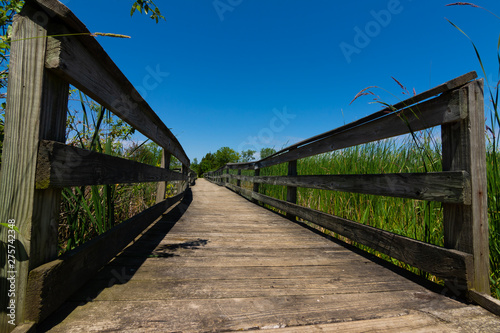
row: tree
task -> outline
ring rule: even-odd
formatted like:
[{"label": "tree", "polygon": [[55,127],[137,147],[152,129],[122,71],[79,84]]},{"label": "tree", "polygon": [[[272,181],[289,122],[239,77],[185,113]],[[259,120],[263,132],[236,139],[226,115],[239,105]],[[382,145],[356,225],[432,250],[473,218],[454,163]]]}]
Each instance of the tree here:
[{"label": "tree", "polygon": [[198,166],[198,167],[197,171],[195,168],[195,170],[200,177],[206,172],[211,171],[217,169],[215,155],[211,153],[207,153],[202,159]]},{"label": "tree", "polygon": [[228,147],[222,147],[214,153],[208,153],[204,156],[199,164],[195,165],[193,162],[192,168],[198,175],[200,178],[206,172],[213,171],[223,166],[228,163],[237,163],[240,159],[240,154]]},{"label": "tree", "polygon": [[[8,69],[11,41],[11,36],[13,19],[16,14],[20,12],[26,0],[0,0],[0,84],[0,99],[5,99],[5,94],[1,92],[3,90],[7,87],[8,81]],[[132,4],[131,17],[136,10],[147,15],[158,23],[159,19],[165,19],[156,5],[153,0],[137,0]],[[4,134],[4,123],[6,103],[3,101],[0,108],[0,164],[1,160]]]},{"label": "tree", "polygon": [[150,18],[155,20],[157,24],[160,18],[161,19],[165,20],[164,15],[163,17],[159,9],[153,1],[154,0],[137,0],[132,6],[131,13],[131,17],[135,12],[137,9],[141,14],[144,10],[145,15],[150,15]]},{"label": "tree", "polygon": [[254,160],[254,154],[257,152],[254,150],[249,149],[245,151],[243,151],[241,152],[241,156],[239,161],[242,162],[249,162],[253,160]]},{"label": "tree", "polygon": [[217,168],[219,168],[223,166],[228,163],[235,163],[239,161],[240,157],[239,153],[228,147],[222,147],[215,153],[216,167]]},{"label": "tree", "polygon": [[262,148],[260,152],[260,158],[263,159],[276,153],[276,150],[273,148]]}]

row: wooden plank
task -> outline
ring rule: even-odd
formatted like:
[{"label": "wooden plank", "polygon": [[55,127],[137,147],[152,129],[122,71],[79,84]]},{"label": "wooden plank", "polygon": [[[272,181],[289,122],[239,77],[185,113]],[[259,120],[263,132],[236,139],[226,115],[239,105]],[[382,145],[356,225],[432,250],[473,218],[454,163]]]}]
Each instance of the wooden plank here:
[{"label": "wooden plank", "polygon": [[139,235],[143,230],[153,222],[170,207],[183,198],[184,193],[180,193],[140,213],[116,226],[107,232],[99,236],[53,261],[40,266],[30,271],[28,284],[26,312],[26,320],[39,322],[43,320],[54,311],[70,296],[95,274],[103,266]]},{"label": "wooden plank", "polygon": [[[287,202],[294,204],[298,203],[297,202],[297,187],[292,185],[288,185],[287,188],[287,193],[286,198]],[[296,177],[297,175],[297,160],[293,160],[288,162],[288,177]],[[289,219],[294,221],[298,218],[294,215],[287,212],[286,217]]]},{"label": "wooden plank", "polygon": [[[241,180],[239,179],[237,179],[236,186],[241,187]],[[242,170],[240,169],[238,169],[237,174],[238,176],[242,176],[241,175]],[[228,171],[228,176],[229,174],[229,168],[227,169]]]},{"label": "wooden plank", "polygon": [[162,181],[174,181],[183,180],[187,177],[180,173],[109,155],[99,153],[67,145],[57,142],[47,140],[43,140],[40,144],[38,152],[38,157],[36,180],[36,189],[55,188],[88,185],[99,185],[125,183],[155,182]]},{"label": "wooden plank", "polygon": [[[51,332],[68,332],[72,330],[85,331],[121,330],[125,327],[131,332],[150,330],[157,332],[216,332],[265,330],[281,326],[286,333],[287,327],[314,325],[321,323],[344,322],[355,322],[385,318],[398,317],[408,314],[410,309],[424,310],[426,306],[432,309],[440,305],[447,309],[459,306],[453,300],[436,302],[436,297],[428,293],[411,293],[400,291],[391,293],[372,293],[336,295],[299,295],[267,297],[216,298],[196,298],[180,300],[172,299],[151,299],[144,301],[136,301],[132,299],[125,301],[100,301],[90,302],[71,313],[67,319],[54,328]],[[419,299],[419,295],[429,298],[425,300]],[[112,288],[119,287],[116,283]],[[81,304],[81,302],[67,305]],[[492,318],[486,317],[484,321]]]},{"label": "wooden plank", "polygon": [[474,274],[468,282],[468,289],[474,289],[479,292],[489,293],[489,239],[487,205],[487,196],[486,163],[484,106],[483,93],[483,80],[477,80],[460,89],[460,106],[468,116],[459,123],[443,125],[442,130],[443,170],[447,171],[464,170],[473,176],[471,180],[472,205],[445,204],[443,208],[444,240],[445,247],[457,250],[474,255]]},{"label": "wooden plank", "polygon": [[239,192],[252,195],[253,198],[282,210],[296,215],[305,220],[316,224],[350,239],[355,242],[365,245],[375,250],[442,278],[456,278],[460,281],[467,279],[467,274],[472,264],[472,255],[454,250],[450,250],[415,240],[392,233],[318,211],[300,206],[242,189],[237,189]]},{"label": "wooden plank", "polygon": [[[339,133],[377,119],[388,115],[388,113],[408,107],[412,105],[423,101],[432,97],[460,87],[469,82],[477,78],[477,73],[473,71],[463,75],[417,95],[377,112],[348,124],[324,133],[312,137],[287,147],[268,157],[269,158],[283,154],[297,148],[328,137],[334,134]],[[234,168],[253,169],[263,160],[245,163],[229,163],[227,167]]]},{"label": "wooden plank", "polygon": [[[434,328],[427,320],[407,316],[416,313],[451,330],[455,327],[495,330],[500,320],[477,306],[471,306],[426,289],[415,276],[413,281],[405,279],[412,274],[397,274],[398,268],[389,269],[366,256],[340,249],[341,245],[287,220],[201,178],[193,191],[193,201],[180,219],[168,214],[101,271],[91,283],[68,301],[46,324],[40,326],[40,331],[65,332],[73,330],[90,331],[153,331],[157,332],[226,331],[269,329],[276,327],[303,332],[320,325],[341,324],[340,331],[348,331],[350,326],[368,331],[371,323],[381,328],[401,327],[416,331]],[[249,227],[255,227],[257,231],[242,232],[237,240],[228,242],[235,234],[232,226],[242,225],[241,214],[246,214]],[[284,225],[283,235],[280,239],[272,238],[267,229],[258,232],[259,226]],[[201,239],[207,242],[196,243],[200,236],[218,222],[220,229],[216,235],[208,233]],[[281,254],[279,249],[287,235],[294,247]],[[246,236],[251,238],[260,247],[247,247]],[[391,326],[391,319],[408,318],[406,325],[401,321]],[[165,257],[153,257],[163,249],[168,249]],[[302,240],[310,237],[319,243],[308,242],[306,247]],[[318,266],[321,261],[329,264]]]},{"label": "wooden plank", "polygon": [[500,300],[496,299],[492,297],[488,294],[481,293],[474,290],[469,290],[468,292],[468,296],[472,301],[491,312],[492,313],[498,316],[500,316]]},{"label": "wooden plank", "polygon": [[465,118],[467,114],[461,113],[466,110],[459,108],[459,91],[452,91],[441,96],[402,110],[397,112],[393,112],[384,117],[373,120],[343,131],[336,132],[324,138],[296,148],[276,156],[262,160],[257,163],[257,167],[262,168],[323,153],[384,139],[406,134],[448,123],[453,123]]},{"label": "wooden plank", "polygon": [[[254,173],[254,177],[251,177],[251,180],[246,179],[248,180],[247,181],[253,182],[253,192],[259,193],[260,185],[259,183],[253,181],[254,178],[260,176],[260,169],[255,169]],[[253,202],[257,204],[260,203],[256,200],[254,200],[252,199]]]},{"label": "wooden plank", "polygon": [[[26,5],[20,14],[14,18],[10,67],[9,72],[9,84],[7,98],[8,111],[5,116],[5,135],[4,140],[0,195],[0,220],[5,223],[12,220],[19,229],[21,234],[14,234],[16,241],[8,238],[8,228],[0,228],[0,239],[5,248],[3,253],[12,255],[15,250],[15,261],[10,263],[3,259],[1,266],[0,290],[2,311],[6,308],[8,302],[15,302],[15,322],[19,325],[25,318],[24,304],[29,270],[57,256],[57,231],[60,203],[60,190],[35,191],[34,184],[39,140],[44,138],[65,141],[66,112],[69,86],[56,77],[45,71],[44,60],[48,22],[38,22],[32,18],[37,15],[37,9]],[[8,298],[10,287],[6,278],[13,276],[7,272],[16,272],[16,285],[15,296]],[[14,320],[3,314],[0,318],[0,332],[6,332],[14,327],[6,321]]]},{"label": "wooden plank", "polygon": [[[88,45],[90,39],[76,36],[70,37],[48,37],[46,67],[50,69],[81,90],[96,101],[110,110],[140,132],[167,150],[183,164],[189,166],[190,162],[182,147],[176,138],[122,73],[105,66],[111,62],[102,60],[109,58],[105,52],[101,54],[93,53]],[[72,33],[61,27],[58,34]]]},{"label": "wooden plank", "polygon": [[[266,333],[301,333],[306,332],[311,333],[322,332],[320,333],[337,332],[348,333],[371,332],[398,333],[402,332],[425,333],[443,333],[441,332],[456,333],[463,332],[463,328],[454,322],[443,321],[428,313],[416,311],[394,317],[378,318],[363,320],[322,324],[318,324],[281,328],[273,327],[267,330]],[[485,325],[489,329],[495,329],[493,322],[491,325]]]},{"label": "wooden plank", "polygon": [[[167,190],[168,182],[163,181],[158,183],[157,188],[156,203],[158,203],[164,200],[165,200],[166,190]],[[171,154],[165,151],[167,150],[163,149],[162,148],[161,167],[167,170],[170,170]]]},{"label": "wooden plank", "polygon": [[387,196],[406,198],[412,199],[453,203],[458,203],[467,205],[471,205],[470,182],[470,175],[464,171],[449,171],[451,172],[418,173],[378,174],[360,175],[310,175],[289,177],[285,176],[269,176],[263,177],[237,176],[233,176],[233,178],[254,182],[255,185],[260,183],[273,185],[290,186],[347,192]]}]

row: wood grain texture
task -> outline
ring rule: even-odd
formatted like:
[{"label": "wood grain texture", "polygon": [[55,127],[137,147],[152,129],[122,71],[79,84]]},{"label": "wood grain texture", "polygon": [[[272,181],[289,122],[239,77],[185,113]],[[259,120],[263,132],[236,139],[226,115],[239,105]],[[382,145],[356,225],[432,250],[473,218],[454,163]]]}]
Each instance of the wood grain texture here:
[{"label": "wood grain texture", "polygon": [[[394,111],[406,108],[430,98],[456,89],[477,78],[477,72],[470,72],[417,95],[383,110],[379,111],[348,124],[324,133],[312,137],[294,144],[283,149],[268,157],[267,159],[271,159],[276,156],[284,154],[300,147],[329,137],[335,134],[346,131],[358,126],[386,116]],[[234,169],[253,169],[259,166],[259,165],[262,160],[244,163],[229,163],[227,167]],[[418,105],[411,108],[417,110],[419,110]]]},{"label": "wood grain texture", "polygon": [[62,143],[47,140],[43,140],[40,144],[38,152],[40,157],[37,165],[36,188],[41,189],[52,187],[65,187],[89,185],[99,185],[125,183],[158,182],[162,180],[167,181],[178,181],[186,179],[186,175],[163,168],[160,168],[121,158],[66,145]]},{"label": "wood grain texture", "polygon": [[468,293],[468,297],[475,303],[486,309],[492,313],[498,316],[500,316],[500,300],[494,298],[488,294],[481,293],[474,290],[469,290]]},{"label": "wood grain texture", "polygon": [[[290,203],[296,204],[297,202],[297,187],[289,184],[287,187],[286,201]],[[297,175],[297,160],[292,161],[288,162],[288,172],[287,176],[290,177],[296,177]],[[294,215],[289,213],[286,214],[287,218],[288,218],[292,220],[296,220],[298,218]]]},{"label": "wood grain texture", "polygon": [[460,327],[467,329],[474,327],[487,331],[500,326],[500,319],[482,309],[459,302],[432,291],[377,263],[315,233],[252,203],[224,188],[200,179],[193,189],[193,201],[187,208],[174,214],[169,213],[148,230],[144,235],[112,261],[91,281],[79,291],[51,318],[41,325],[41,330],[51,332],[91,331],[150,332],[219,332],[280,329],[285,332],[307,332],[331,327],[341,332],[369,331],[372,327],[381,331],[452,331]]},{"label": "wood grain texture", "polygon": [[[167,150],[183,164],[189,166],[190,162],[182,147],[176,138],[122,73],[105,66],[101,58],[108,57],[105,53],[100,55],[93,53],[85,42],[86,38],[68,37],[48,37],[46,66],[114,113],[140,132]],[[149,74],[152,79],[156,80],[154,84],[158,85],[166,78],[167,74],[162,72],[158,67]],[[61,26],[59,34],[70,33],[70,31]]]},{"label": "wood grain texture", "polygon": [[445,204],[443,208],[444,239],[445,247],[473,254],[474,258],[474,274],[468,282],[468,288],[485,293],[489,293],[489,239],[487,209],[486,154],[484,128],[485,130],[483,88],[483,80],[477,80],[460,89],[460,106],[468,116],[459,122],[442,126],[443,171],[464,170],[473,176],[471,180],[471,205]]},{"label": "wood grain texture", "polygon": [[[163,181],[158,183],[157,188],[156,203],[158,203],[164,200],[165,200],[166,190],[167,190],[168,182]],[[165,151],[167,150],[163,149],[162,148],[161,164],[161,168],[163,168],[170,171],[171,154]]]},{"label": "wood grain texture", "polygon": [[[6,308],[8,302],[7,271],[16,271],[16,323],[23,322],[25,314],[24,310],[27,279],[29,270],[57,256],[57,233],[60,199],[60,190],[36,191],[34,185],[39,139],[47,138],[64,141],[68,92],[69,88],[67,83],[45,71],[44,65],[46,45],[47,21],[35,22],[31,18],[37,15],[37,9],[27,5],[14,20],[10,63],[5,126],[0,195],[0,220],[4,222],[13,219],[21,234],[16,234],[15,251],[15,268],[7,266],[6,257],[1,261],[0,296],[0,304],[2,309]],[[0,319],[0,332],[10,331],[13,327],[7,323],[8,318],[3,315]],[[9,246],[6,228],[0,228],[2,245]],[[7,253],[7,247],[3,253]]]},{"label": "wood grain texture", "polygon": [[348,238],[353,241],[367,246],[371,248],[442,278],[457,279],[458,283],[463,283],[472,272],[472,256],[466,253],[450,250],[415,240],[356,222],[304,207],[250,191],[228,184],[227,187],[237,192],[297,216]]},{"label": "wood grain texture", "polygon": [[430,173],[373,174],[365,175],[310,175],[289,177],[287,176],[270,176],[262,177],[240,176],[232,175],[232,178],[240,179],[244,181],[274,185],[291,186],[338,191],[397,197],[421,200],[434,201],[470,205],[471,203],[470,176],[466,171],[456,171],[452,172]]},{"label": "wood grain texture", "polygon": [[67,253],[55,260],[40,266],[30,271],[27,295],[27,309],[26,319],[37,323],[43,320],[60,306],[72,294],[76,291],[102,267],[132,241],[147,227],[166,211],[170,207],[181,200],[184,192],[174,197],[165,200],[125,221],[103,234]]},{"label": "wood grain texture", "polygon": [[363,123],[344,131],[336,131],[330,135],[319,140],[300,146],[282,154],[267,158],[256,163],[257,167],[262,168],[319,154],[401,135],[437,126],[448,123],[453,123],[465,118],[468,115],[461,113],[465,110],[459,108],[459,91],[452,91],[448,93],[430,100],[402,110],[397,112],[388,113],[385,117],[375,119],[369,122]]}]

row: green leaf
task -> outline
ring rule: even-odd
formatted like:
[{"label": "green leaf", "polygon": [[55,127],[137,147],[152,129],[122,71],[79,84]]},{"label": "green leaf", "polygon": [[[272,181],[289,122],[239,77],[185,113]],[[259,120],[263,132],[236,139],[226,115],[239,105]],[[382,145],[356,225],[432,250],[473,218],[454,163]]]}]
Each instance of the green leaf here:
[{"label": "green leaf", "polygon": [[0,223],[0,225],[13,230],[20,234],[20,232],[17,226],[6,223]]}]

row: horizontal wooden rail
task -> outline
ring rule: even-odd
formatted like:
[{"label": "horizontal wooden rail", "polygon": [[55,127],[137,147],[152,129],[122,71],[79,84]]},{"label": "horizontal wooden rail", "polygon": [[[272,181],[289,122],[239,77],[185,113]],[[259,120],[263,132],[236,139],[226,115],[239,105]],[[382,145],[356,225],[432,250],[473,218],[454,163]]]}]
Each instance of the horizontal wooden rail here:
[{"label": "horizontal wooden rail", "polygon": [[45,140],[40,143],[37,161],[37,170],[35,183],[37,189],[44,189],[52,187],[65,187],[89,185],[99,185],[125,183],[158,182],[163,181],[178,181],[187,180],[187,175],[170,170],[95,152],[75,147],[52,141]]},{"label": "horizontal wooden rail", "polygon": [[[0,295],[8,295],[7,271],[16,271],[16,292],[9,301],[16,304],[15,324],[20,324],[27,320],[39,321],[67,299],[84,281],[90,277],[142,230],[184,194],[189,185],[194,183],[196,174],[189,169],[190,161],[177,139],[111,59],[81,21],[64,5],[56,0],[27,0],[20,13],[14,17],[7,101],[9,115],[5,123],[5,138],[3,151],[0,196],[0,221],[13,220],[20,231],[15,248],[18,258],[10,268],[5,261],[0,268]],[[157,205],[119,225],[112,231],[58,259],[58,226],[60,215],[61,187],[143,182],[160,182],[157,192]],[[181,172],[171,171],[164,160],[160,168],[65,145],[68,102],[70,83],[82,91],[163,148],[163,156],[175,156],[182,165]],[[176,181],[180,192],[176,197],[165,200],[166,181]],[[158,85],[168,76],[159,66],[148,70]],[[0,316],[0,332],[10,332],[14,325],[7,324],[8,316]],[[8,237],[7,228],[0,228],[0,241],[7,243]]]},{"label": "horizontal wooden rail", "polygon": [[[459,77],[399,103],[353,122],[332,130],[302,141],[281,150],[270,156],[258,161],[241,163],[228,163],[227,167],[231,169],[252,169],[270,166],[296,159],[296,157],[291,157],[286,159],[281,162],[275,158],[279,156],[283,159],[289,153],[301,147],[306,147],[314,143],[321,142],[335,135],[369,123],[375,120],[379,120],[393,113],[397,110],[408,109],[412,113],[419,118],[425,117],[422,111],[430,105],[426,103],[423,107],[421,102],[437,95],[447,93],[455,89],[454,101],[450,101],[450,105],[451,109],[447,112],[441,113],[443,123],[456,121],[460,118],[464,118],[467,114],[464,114],[465,110],[457,110],[458,102],[456,89],[466,84],[477,77],[477,72],[471,72]],[[419,127],[411,127],[412,132],[439,125],[430,125],[430,121],[426,119],[425,123],[421,123]],[[407,130],[403,129],[403,133],[392,135],[393,136],[405,134],[410,132],[409,127]],[[343,148],[333,144],[330,151]],[[302,158],[324,152],[326,151],[319,151],[310,155],[301,155]],[[384,138],[384,137],[367,141],[370,142]],[[448,112],[450,117],[445,117]],[[412,124],[406,123],[407,127]],[[457,112],[460,117],[457,118]]]},{"label": "horizontal wooden rail", "polygon": [[476,72],[472,71],[424,92],[379,111],[355,121],[340,127],[307,139],[294,144],[285,148],[266,158],[267,159],[277,156],[297,148],[341,132],[348,130],[360,125],[385,116],[394,111],[410,107],[425,100],[446,92],[457,89],[478,77]]},{"label": "horizontal wooden rail", "polygon": [[40,266],[30,271],[29,275],[27,295],[27,320],[37,322],[44,320],[64,302],[68,297],[79,289],[86,281],[94,276],[100,268],[113,258],[145,229],[168,209],[183,198],[184,192],[169,198],[123,222],[107,232],[97,237],[74,250],[67,253],[55,260]]},{"label": "horizontal wooden rail", "polygon": [[[146,102],[100,46],[94,37],[85,36],[48,37],[45,66],[53,71],[121,118],[137,130],[167,150],[183,164],[189,166],[189,159],[177,139]],[[80,26],[78,30],[69,30],[67,26],[53,26],[50,35],[59,35],[77,33],[90,33],[86,28]],[[65,13],[57,11],[57,17],[64,20],[68,20]],[[157,80],[165,80],[161,71],[159,71]]]},{"label": "horizontal wooden rail", "polygon": [[[261,160],[245,163],[230,163],[215,171],[207,174],[208,179],[249,197],[252,201],[270,205],[286,212],[286,216],[297,216],[380,252],[443,278],[446,284],[455,290],[463,292],[475,290],[479,293],[489,293],[488,231],[486,191],[483,85],[483,80],[470,81],[477,77],[476,72],[471,72],[423,93],[354,122],[297,143]],[[412,199],[442,202],[443,215],[444,247],[439,247],[403,237],[358,223],[296,205],[290,193],[297,187],[399,197]],[[290,171],[290,164],[302,159],[320,154],[410,133],[437,126],[441,126],[442,148],[442,172],[357,175],[297,175]],[[287,186],[287,202],[259,194],[259,184]],[[260,169],[289,162],[289,172],[287,176],[260,176]],[[253,182],[253,191],[236,186],[242,181]],[[241,175],[241,170],[257,170],[256,176]],[[230,169],[239,171],[237,175],[222,172]],[[488,300],[482,299],[484,304],[489,304]]]},{"label": "horizontal wooden rail", "polygon": [[353,241],[368,247],[442,278],[467,280],[467,274],[472,267],[472,255],[465,253],[429,244],[349,220],[277,199],[238,187],[232,184],[226,184],[226,186],[236,192],[294,215],[346,237]]},{"label": "horizontal wooden rail", "polygon": [[415,173],[381,174],[353,175],[315,175],[293,176],[262,176],[258,177],[233,175],[225,175],[225,178],[240,180],[264,184],[289,186],[367,194],[433,201],[451,203],[470,204],[470,177],[465,171],[457,172]]}]

